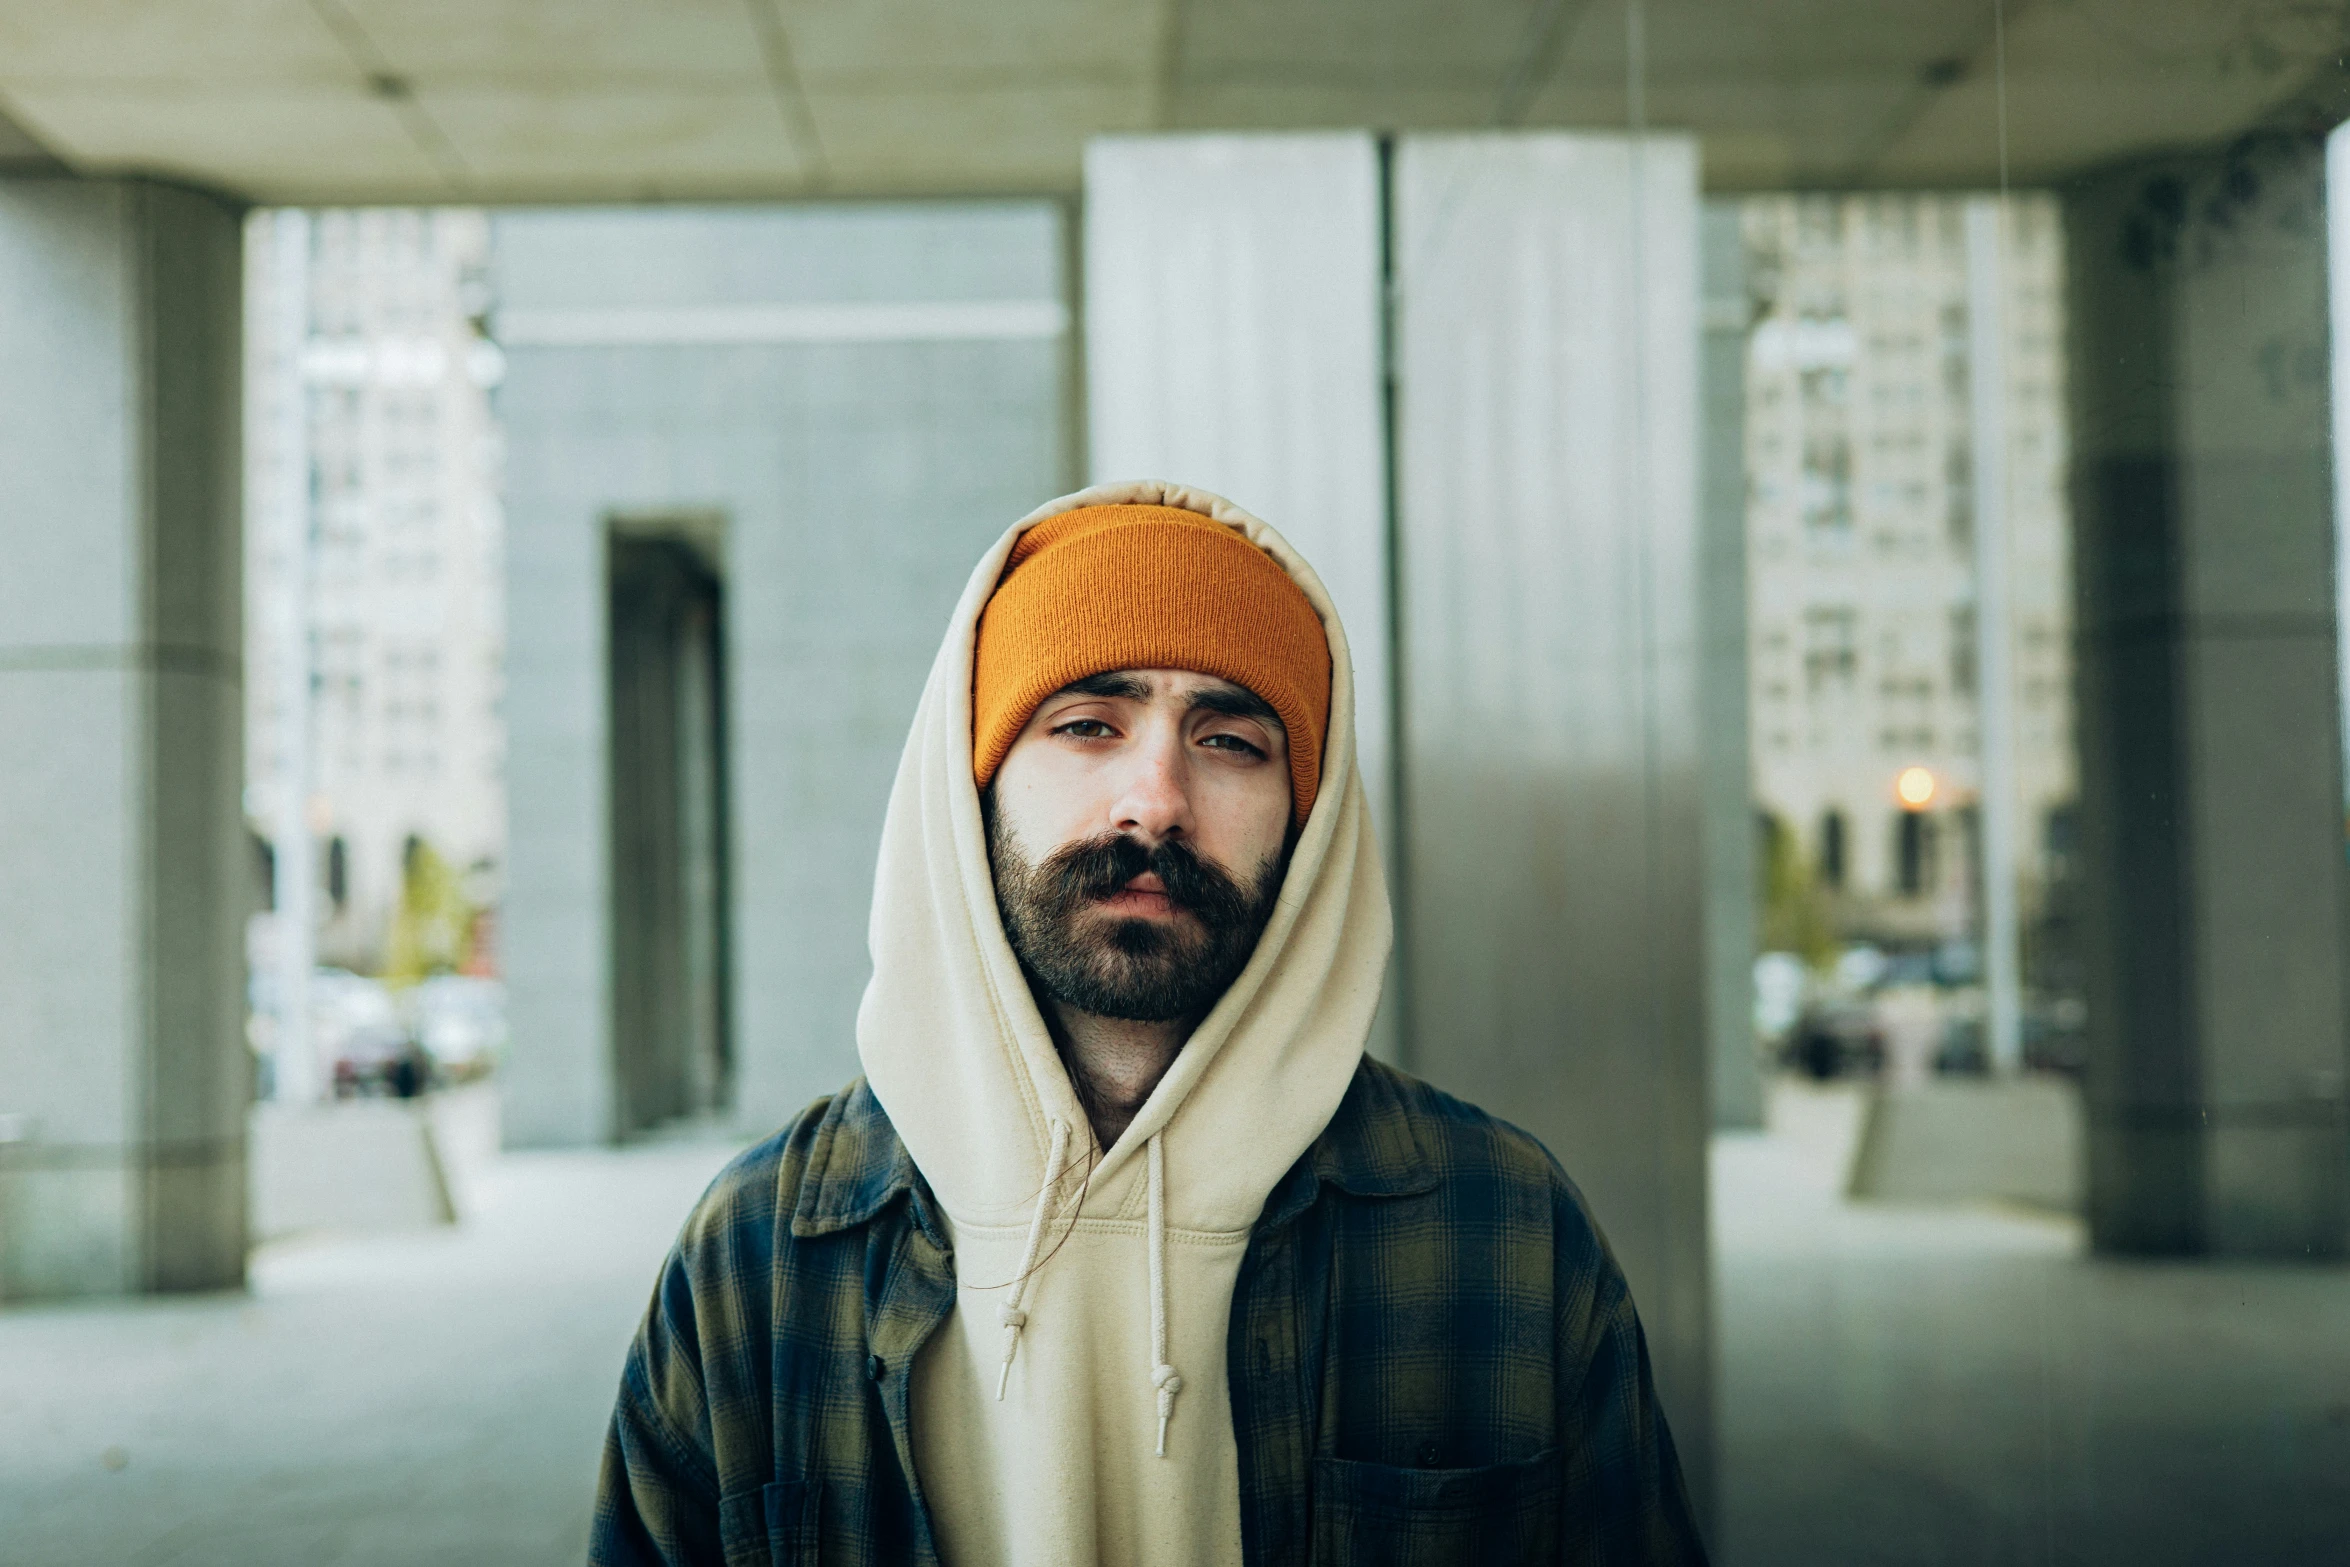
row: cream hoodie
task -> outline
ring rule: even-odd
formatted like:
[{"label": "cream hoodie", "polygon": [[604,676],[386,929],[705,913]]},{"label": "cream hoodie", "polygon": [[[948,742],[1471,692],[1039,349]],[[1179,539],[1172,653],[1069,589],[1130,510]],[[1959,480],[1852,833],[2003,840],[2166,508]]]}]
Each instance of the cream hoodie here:
[{"label": "cream hoodie", "polygon": [[[1213,495],[1156,482],[1098,486],[1047,504],[1005,533],[973,571],[928,679],[893,787],[882,837],[869,938],[875,970],[858,1015],[858,1046],[871,1086],[950,1221],[959,1289],[956,1312],[919,1355],[912,1380],[915,1462],[948,1567],[1241,1562],[1237,1459],[1226,1380],[1226,1332],[1239,1267],[1267,1193],[1324,1129],[1353,1076],[1378,999],[1391,939],[1391,915],[1355,756],[1353,670],[1333,604],[1309,566],[1268,526]],[[1320,786],[1267,929],[1241,975],[1202,1023],[1117,1144],[1096,1158],[1091,1131],[999,922],[972,768],[971,668],[976,627],[1014,540],[1029,525],[1078,506],[1121,503],[1177,505],[1231,525],[1267,551],[1302,587],[1327,628],[1334,686]]]}]

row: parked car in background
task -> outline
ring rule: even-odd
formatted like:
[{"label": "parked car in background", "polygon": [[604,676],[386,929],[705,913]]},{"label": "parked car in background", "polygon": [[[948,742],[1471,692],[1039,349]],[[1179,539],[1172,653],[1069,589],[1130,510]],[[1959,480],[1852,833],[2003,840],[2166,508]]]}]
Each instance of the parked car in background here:
[{"label": "parked car in background", "polygon": [[464,1081],[488,1074],[507,1043],[503,984],[494,979],[460,974],[443,974],[424,979],[402,998],[412,1036],[442,1079]]},{"label": "parked car in background", "polygon": [[[377,979],[328,965],[314,970],[310,984],[310,1037],[339,1097],[378,1095],[410,1098],[438,1084],[476,1080],[493,1070],[506,1042],[503,984],[477,975],[437,975],[399,992]],[[250,979],[248,1037],[257,1056],[259,1095],[272,1094],[278,1043],[278,988],[273,973],[257,968]]]}]

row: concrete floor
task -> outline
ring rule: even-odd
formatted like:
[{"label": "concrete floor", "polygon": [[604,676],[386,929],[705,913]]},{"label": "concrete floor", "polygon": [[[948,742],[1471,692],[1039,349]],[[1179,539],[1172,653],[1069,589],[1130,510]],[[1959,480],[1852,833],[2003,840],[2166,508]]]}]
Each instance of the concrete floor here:
[{"label": "concrete floor", "polygon": [[2350,1563],[2350,1269],[2088,1260],[2077,1222],[2028,1212],[1845,1204],[1838,1195],[1861,1104],[1856,1092],[1776,1086],[1769,1134],[1717,1138],[1713,1166],[1721,1331],[1722,1488],[1718,1554],[1727,1567],[2065,1564]]},{"label": "concrete floor", "polygon": [[536,1567],[582,1560],[597,1458],[622,1359],[670,1240],[694,1199],[733,1150],[722,1145],[657,1145],[616,1152],[507,1155],[477,1178],[477,1211],[462,1227],[265,1247],[253,1261],[250,1294],[0,1310],[0,1564],[27,1567],[405,1567],[426,1563]]},{"label": "concrete floor", "polygon": [[[1714,1160],[1721,1290],[1723,1477],[1719,1559],[1726,1565],[2350,1563],[2350,1271],[2097,1263],[2080,1258],[2077,1225],[2019,1212],[1858,1208],[1837,1197],[1858,1099],[1789,1085],[1776,1090],[1771,1133],[1721,1139]],[[458,1229],[278,1245],[257,1256],[249,1295],[0,1310],[0,1561],[11,1567],[370,1567],[423,1562],[528,1567],[580,1560],[596,1457],[622,1352],[676,1224],[729,1149],[664,1144],[614,1153],[508,1155],[482,1177],[477,1214]]]}]

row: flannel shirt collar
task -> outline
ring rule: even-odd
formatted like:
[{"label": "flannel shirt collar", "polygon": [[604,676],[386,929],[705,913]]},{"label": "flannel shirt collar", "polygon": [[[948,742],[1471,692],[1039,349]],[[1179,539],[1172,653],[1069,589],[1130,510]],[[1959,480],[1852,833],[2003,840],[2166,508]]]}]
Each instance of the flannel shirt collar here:
[{"label": "flannel shirt collar", "polygon": [[814,1238],[866,1224],[901,1195],[910,1196],[916,1220],[942,1250],[947,1246],[945,1235],[914,1162],[868,1085],[861,1079],[831,1101],[820,1123],[791,1223],[795,1237]]},{"label": "flannel shirt collar", "polygon": [[[1325,1183],[1355,1197],[1382,1198],[1423,1194],[1438,1184],[1436,1170],[1391,1079],[1365,1068],[1359,1069],[1332,1120],[1301,1159],[1269,1192],[1260,1227],[1275,1229],[1310,1207]],[[909,1196],[915,1220],[943,1250],[948,1244],[924,1181],[870,1088],[861,1080],[830,1104],[822,1121],[792,1219],[792,1234],[804,1239],[865,1225],[902,1195]]]},{"label": "flannel shirt collar", "polygon": [[1312,1205],[1324,1183],[1357,1198],[1385,1198],[1419,1195],[1436,1187],[1437,1172],[1390,1075],[1372,1069],[1367,1058],[1357,1071],[1332,1120],[1303,1157],[1269,1194],[1259,1228],[1272,1230],[1290,1222]]}]

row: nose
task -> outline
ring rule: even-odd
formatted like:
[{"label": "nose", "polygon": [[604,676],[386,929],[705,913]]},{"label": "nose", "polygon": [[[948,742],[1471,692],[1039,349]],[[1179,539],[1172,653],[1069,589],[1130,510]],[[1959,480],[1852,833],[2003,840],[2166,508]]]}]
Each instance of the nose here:
[{"label": "nose", "polygon": [[1154,728],[1132,747],[1111,808],[1112,830],[1137,836],[1154,846],[1170,838],[1187,835],[1193,826],[1184,765],[1185,759],[1178,735]]}]

